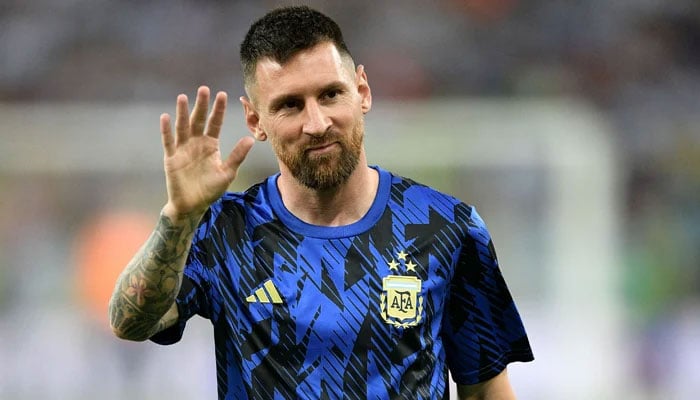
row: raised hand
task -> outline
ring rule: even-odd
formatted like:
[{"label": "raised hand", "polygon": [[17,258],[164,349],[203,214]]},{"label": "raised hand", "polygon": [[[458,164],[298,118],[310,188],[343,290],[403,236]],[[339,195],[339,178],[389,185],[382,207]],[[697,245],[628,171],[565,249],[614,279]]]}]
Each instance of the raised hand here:
[{"label": "raised hand", "polygon": [[178,95],[175,123],[175,135],[172,134],[170,116],[164,113],[160,119],[168,197],[168,202],[163,209],[156,228],[144,245],[134,256],[118,279],[110,302],[109,313],[110,323],[115,334],[119,337],[131,340],[145,340],[157,332],[174,324],[179,317],[175,299],[181,286],[185,262],[191,246],[193,236],[202,215],[210,204],[220,197],[235,178],[239,167],[252,147],[254,140],[248,136],[240,139],[226,160],[221,160],[219,136],[224,117],[227,97],[222,91],[217,94],[211,112],[207,118],[208,105],[210,98],[209,88],[203,86],[198,89],[196,102],[191,113],[188,117],[188,101],[184,94]]},{"label": "raised hand", "polygon": [[226,92],[217,92],[211,111],[207,119],[210,90],[204,85],[198,89],[196,101],[192,111],[189,116],[187,95],[181,94],[177,97],[175,124],[175,136],[172,132],[170,116],[166,113],[161,115],[160,123],[164,153],[164,168],[166,177],[168,200],[163,212],[172,216],[180,216],[204,213],[210,204],[220,197],[236,177],[239,167],[254,144],[254,138],[247,136],[240,139],[225,161],[221,157],[219,136],[224,118],[227,99]]}]

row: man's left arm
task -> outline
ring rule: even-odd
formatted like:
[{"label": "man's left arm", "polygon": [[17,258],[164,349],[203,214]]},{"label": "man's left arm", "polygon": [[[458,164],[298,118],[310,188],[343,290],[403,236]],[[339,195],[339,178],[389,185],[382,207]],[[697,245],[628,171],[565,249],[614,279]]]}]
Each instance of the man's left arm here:
[{"label": "man's left arm", "polygon": [[480,383],[472,385],[457,385],[457,391],[459,400],[515,400],[516,397],[508,378],[507,369],[504,369],[501,373],[490,379]]}]

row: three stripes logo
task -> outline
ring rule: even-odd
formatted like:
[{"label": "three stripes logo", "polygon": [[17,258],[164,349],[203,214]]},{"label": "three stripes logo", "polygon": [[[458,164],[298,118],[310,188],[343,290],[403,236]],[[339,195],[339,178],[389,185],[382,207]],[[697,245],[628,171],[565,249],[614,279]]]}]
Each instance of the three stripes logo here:
[{"label": "three stripes logo", "polygon": [[271,280],[267,280],[266,282],[251,295],[246,298],[247,303],[265,303],[282,304],[283,301],[278,291]]}]

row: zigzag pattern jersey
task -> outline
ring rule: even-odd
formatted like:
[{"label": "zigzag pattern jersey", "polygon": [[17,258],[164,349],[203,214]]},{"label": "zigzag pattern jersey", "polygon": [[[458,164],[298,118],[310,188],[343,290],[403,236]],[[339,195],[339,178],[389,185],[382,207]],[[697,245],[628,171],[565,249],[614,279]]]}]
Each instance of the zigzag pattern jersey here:
[{"label": "zigzag pattern jersey", "polygon": [[187,320],[195,314],[210,319],[214,327],[219,399],[448,399],[448,366],[456,383],[474,384],[499,374],[509,362],[534,359],[521,319],[499,269],[489,232],[474,208],[430,188],[376,167],[381,179],[375,201],[363,219],[344,227],[312,226],[296,218],[284,206],[276,186],[277,174],[241,193],[228,193],[210,207],[196,233],[177,302],[180,322],[150,339],[167,345],[180,340]]}]

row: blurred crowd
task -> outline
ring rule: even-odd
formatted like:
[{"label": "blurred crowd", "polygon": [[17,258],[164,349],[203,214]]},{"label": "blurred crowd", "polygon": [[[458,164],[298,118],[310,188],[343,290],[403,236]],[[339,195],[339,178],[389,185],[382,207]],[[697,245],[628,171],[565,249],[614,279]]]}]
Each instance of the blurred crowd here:
[{"label": "blurred crowd", "polygon": [[[366,67],[375,99],[410,100],[449,97],[567,97],[584,99],[604,115],[613,128],[623,190],[623,288],[631,331],[638,332],[639,347],[658,351],[639,351],[639,374],[653,391],[655,382],[664,379],[664,366],[673,352],[663,350],[676,332],[673,327],[689,318],[699,321],[700,287],[700,3],[696,0],[612,0],[561,1],[539,0],[483,0],[317,1],[304,2],[334,16],[341,26],[354,59]],[[0,4],[0,102],[138,102],[171,100],[183,90],[193,94],[197,85],[204,84],[233,93],[242,93],[238,46],[250,23],[280,1],[148,0],[3,0]],[[11,290],[0,285],[0,311]],[[48,232],[36,232],[36,246]]]}]

